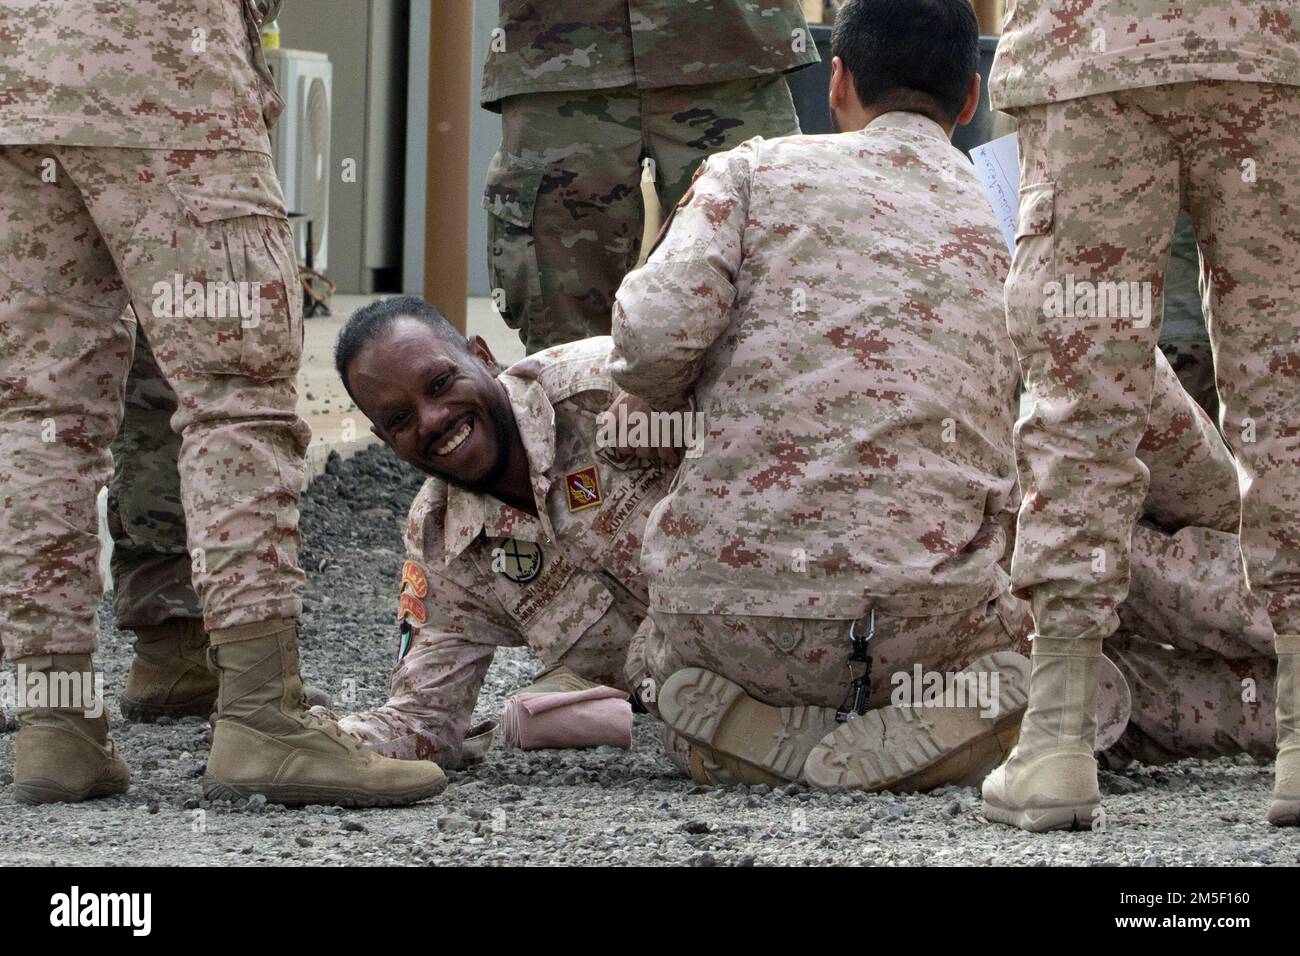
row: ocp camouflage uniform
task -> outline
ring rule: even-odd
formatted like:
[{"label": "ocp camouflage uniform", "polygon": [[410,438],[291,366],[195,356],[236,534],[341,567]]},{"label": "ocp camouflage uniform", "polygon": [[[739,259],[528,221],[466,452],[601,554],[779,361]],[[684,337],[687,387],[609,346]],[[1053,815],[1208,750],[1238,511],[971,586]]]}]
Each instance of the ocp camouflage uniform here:
[{"label": "ocp camouflage uniform", "polygon": [[[122,414],[124,385],[135,351],[133,312],[180,399],[173,426],[184,435],[181,496],[192,519],[188,538],[209,629],[299,616],[302,575],[297,566],[297,499],[308,428],[294,413],[302,330],[290,231],[271,161],[267,125],[282,108],[261,58],[252,2],[193,3],[169,0],[115,7],[110,15],[89,1],[5,0],[0,5],[0,201],[6,218],[0,258],[0,457],[4,462],[0,534],[0,624],[7,654],[76,653],[93,649],[99,591],[95,493],[108,477],[108,450]],[[242,283],[257,319],[232,314],[185,317],[185,299],[168,304],[162,288],[182,281]],[[124,448],[158,448],[148,493],[167,483],[160,414]],[[137,380],[135,410],[167,404],[155,380]],[[194,609],[174,588],[147,585],[170,609]],[[151,520],[174,528],[175,504],[163,498]],[[125,534],[148,538],[118,507],[116,522]],[[172,79],[163,100],[157,83],[160,68]]]},{"label": "ocp camouflage uniform", "polygon": [[482,105],[502,114],[503,140],[488,173],[483,206],[488,210],[488,272],[499,311],[531,352],[558,343],[608,333],[614,290],[639,255],[644,213],[640,187],[643,159],[653,159],[656,196],[666,210],[676,204],[702,158],[758,134],[779,135],[799,130],[784,73],[819,60],[798,0],[718,0],[704,5],[669,0],[500,0],[500,20],[485,59]]},{"label": "ocp camouflage uniform", "polygon": [[651,510],[667,491],[672,469],[619,458],[599,444],[597,419],[618,393],[606,369],[611,344],[607,336],[554,347],[520,361],[501,374],[527,454],[538,513],[536,519],[493,498],[428,479],[411,507],[406,534],[407,555],[397,613],[408,633],[391,676],[389,702],[377,709],[344,718],[340,723],[381,753],[411,759],[426,758],[455,767],[479,692],[497,647],[526,645],[536,653],[545,674],[563,666],[594,682],[622,686],[627,649],[646,612],[647,592],[639,567],[643,529]]},{"label": "ocp camouflage uniform", "polygon": [[133,359],[125,387],[125,412],[112,446],[113,472],[107,503],[107,524],[113,543],[111,563],[114,619],[120,628],[155,625],[179,618],[201,619],[203,610],[191,581],[191,557],[187,549],[185,518],[180,489],[179,459],[182,437],[171,428],[171,419],[177,408],[177,397],[158,367],[145,336],[137,324]]}]

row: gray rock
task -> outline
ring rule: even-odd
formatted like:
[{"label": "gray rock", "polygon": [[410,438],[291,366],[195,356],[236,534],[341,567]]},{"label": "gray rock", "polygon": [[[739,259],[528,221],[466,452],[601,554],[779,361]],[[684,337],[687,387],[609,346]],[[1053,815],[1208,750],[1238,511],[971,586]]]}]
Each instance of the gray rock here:
[{"label": "gray rock", "polygon": [[466,816],[458,815],[453,814],[442,816],[437,819],[437,825],[440,832],[451,834],[462,832],[472,829],[473,825],[472,821]]}]

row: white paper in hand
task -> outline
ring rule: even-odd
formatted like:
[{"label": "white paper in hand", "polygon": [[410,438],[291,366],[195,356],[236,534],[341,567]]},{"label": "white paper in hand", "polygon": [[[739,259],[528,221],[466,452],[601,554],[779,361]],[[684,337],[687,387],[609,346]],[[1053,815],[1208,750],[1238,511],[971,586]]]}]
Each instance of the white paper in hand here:
[{"label": "white paper in hand", "polygon": [[982,182],[1010,250],[1014,252],[1019,183],[1018,135],[1014,133],[973,148],[971,154],[975,169]]}]

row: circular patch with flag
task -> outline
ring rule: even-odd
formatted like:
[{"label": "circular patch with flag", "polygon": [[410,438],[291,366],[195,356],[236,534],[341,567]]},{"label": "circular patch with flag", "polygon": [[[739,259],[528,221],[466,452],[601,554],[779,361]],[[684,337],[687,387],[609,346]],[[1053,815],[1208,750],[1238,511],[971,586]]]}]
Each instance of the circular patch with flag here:
[{"label": "circular patch with flag", "polygon": [[496,569],[511,581],[518,583],[526,583],[536,578],[542,567],[543,557],[541,548],[536,543],[515,539],[507,539],[494,555],[494,564]]}]

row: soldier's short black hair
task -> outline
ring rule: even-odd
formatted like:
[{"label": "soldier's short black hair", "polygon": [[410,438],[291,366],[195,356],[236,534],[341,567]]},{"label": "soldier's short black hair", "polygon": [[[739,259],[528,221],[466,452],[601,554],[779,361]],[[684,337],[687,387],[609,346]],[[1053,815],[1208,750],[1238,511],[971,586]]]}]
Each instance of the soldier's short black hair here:
[{"label": "soldier's short black hair", "polygon": [[875,110],[905,109],[922,113],[946,126],[954,123],[964,105],[971,80],[979,68],[979,28],[970,0],[843,0],[834,23],[831,40],[832,55],[840,58],[864,107]]},{"label": "soldier's short black hair", "polygon": [[397,296],[374,302],[354,312],[340,332],[335,347],[335,367],[349,396],[356,401],[348,379],[347,369],[365,345],[374,341],[400,317],[410,317],[424,322],[441,338],[469,352],[469,342],[436,307],[416,296]]}]

